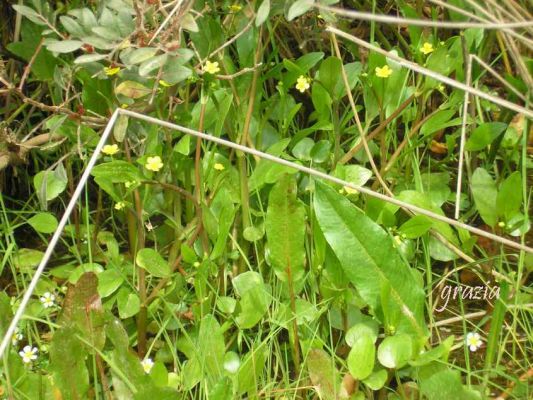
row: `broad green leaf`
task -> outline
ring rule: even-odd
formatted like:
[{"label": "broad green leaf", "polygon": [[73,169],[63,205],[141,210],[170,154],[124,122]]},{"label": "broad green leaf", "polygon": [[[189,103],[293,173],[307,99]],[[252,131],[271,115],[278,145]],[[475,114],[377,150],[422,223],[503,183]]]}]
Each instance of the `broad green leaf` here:
[{"label": "broad green leaf", "polygon": [[318,349],[311,349],[306,359],[306,362],[309,373],[310,380],[318,393],[321,399],[326,400],[334,400],[348,398],[348,395],[340,388],[342,387],[340,375],[335,365],[334,358],[327,354],[324,350]]},{"label": "broad green leaf", "polygon": [[314,163],[322,163],[326,161],[330,157],[331,151],[330,152],[331,147],[331,143],[327,140],[320,140],[315,144],[311,150],[310,155]]},{"label": "broad green leaf", "polygon": [[143,77],[147,76],[148,75],[153,71],[160,68],[164,65],[167,60],[168,56],[165,54],[157,56],[145,61],[140,65],[139,70],[139,75]]},{"label": "broad green leaf", "polygon": [[397,331],[413,332],[420,336],[425,336],[426,330],[423,315],[425,294],[420,279],[416,276],[416,272],[405,263],[393,245],[391,237],[378,225],[332,188],[320,182],[316,182],[316,195],[314,205],[316,216],[320,226],[328,243],[339,260],[347,277],[356,288],[363,299],[382,318],[383,312],[381,302],[381,287],[386,284],[390,286],[391,294],[391,303],[395,307],[389,313],[398,313],[400,321]]},{"label": "broad green leaf", "polygon": [[113,129],[113,136],[117,142],[123,142],[127,132],[128,124],[129,120],[128,116],[124,115],[120,114],[122,115],[119,115]]},{"label": "broad green leaf", "polygon": [[434,362],[431,364],[420,368],[418,375],[420,384],[421,394],[426,398],[433,400],[482,400],[481,395],[477,392],[467,388],[462,383],[459,371],[450,369],[448,366],[438,362]]},{"label": "broad green leaf", "polygon": [[56,41],[48,42],[46,46],[49,51],[57,53],[69,53],[78,50],[83,45],[83,41],[69,40],[64,40],[62,41]]},{"label": "broad green leaf", "polygon": [[287,20],[290,21],[302,15],[313,7],[314,1],[312,0],[298,0],[294,3],[293,3],[289,10],[287,14]]},{"label": "broad green leaf", "polygon": [[136,259],[137,264],[148,272],[154,276],[163,278],[168,277],[172,274],[170,266],[156,250],[149,248],[145,248],[138,251]]},{"label": "broad green leaf", "polygon": [[471,183],[471,189],[475,204],[480,215],[487,225],[494,227],[498,221],[497,199],[498,193],[495,182],[489,173],[483,168],[479,167],[473,172]]},{"label": "broad green leaf", "polygon": [[320,65],[318,79],[320,82],[328,92],[331,97],[334,98],[336,93],[335,89],[340,80],[342,82],[342,64],[339,58],[331,56],[322,61]]},{"label": "broad green leaf", "polygon": [[422,126],[420,130],[421,135],[424,136],[429,135],[437,131],[445,128],[449,126],[451,118],[455,115],[456,111],[455,109],[451,109],[447,110],[442,110],[438,111],[427,120]]},{"label": "broad green leaf", "polygon": [[506,220],[510,220],[514,214],[520,211],[523,198],[521,172],[517,171],[508,176],[502,183],[499,190],[496,204],[499,215],[503,216]]},{"label": "broad green leaf", "polygon": [[36,267],[40,263],[44,253],[38,250],[26,248],[21,248],[23,249],[19,249],[14,258],[14,263],[17,269],[25,272],[29,272],[31,268]]},{"label": "broad green leaf", "polygon": [[262,279],[261,275],[253,271],[248,271],[238,275],[232,282],[236,292],[240,299],[238,305],[238,313],[236,319],[237,323],[241,329],[247,329],[256,325],[261,319],[268,309],[271,302],[271,296]]},{"label": "broad green leaf", "polygon": [[377,322],[372,320],[357,323],[353,326],[347,331],[345,340],[348,345],[352,347],[358,338],[365,336],[372,338],[372,342],[376,343],[377,340],[379,327]]},{"label": "broad green leaf", "polygon": [[85,359],[87,355],[84,345],[77,337],[81,333],[72,325],[55,330],[50,347],[50,370],[54,377],[54,382],[61,394],[62,400],[78,400],[88,397],[89,383],[89,375],[85,363]]},{"label": "broad green leaf", "polygon": [[54,232],[57,228],[58,222],[56,218],[53,214],[44,212],[40,212],[33,216],[27,221],[37,232],[44,233],[50,233]]},{"label": "broad green leaf", "polygon": [[270,12],[270,0],[263,0],[260,6],[257,11],[256,19],[255,20],[255,24],[257,27],[263,24],[266,20],[267,19]]},{"label": "broad green leaf", "polygon": [[120,318],[125,319],[133,316],[137,314],[140,310],[140,300],[138,295],[132,292],[128,288],[124,287],[119,291],[117,298],[117,304]]},{"label": "broad green leaf", "polygon": [[264,347],[263,343],[257,346],[253,346],[251,350],[243,357],[236,379],[237,385],[237,393],[242,394],[253,391],[253,390],[258,388],[258,383],[257,379],[260,375],[264,368],[268,353],[268,351]]},{"label": "broad green leaf", "polygon": [[237,372],[241,364],[241,362],[239,356],[234,352],[230,351],[225,354],[224,359],[224,370],[231,374],[233,374]]},{"label": "broad green leaf", "polygon": [[75,326],[82,336],[90,345],[84,345],[92,354],[94,348],[101,349],[104,345],[105,341],[104,324],[105,326],[104,315],[101,300],[97,291],[98,279],[95,273],[91,272],[85,272],[78,280],[75,285],[69,284],[67,292],[63,303],[62,312],[57,321],[64,326]]},{"label": "broad green leaf", "polygon": [[311,151],[315,143],[311,138],[305,137],[296,144],[292,150],[292,154],[299,160],[307,161],[311,159]]},{"label": "broad green leaf", "polygon": [[143,62],[152,58],[158,52],[157,48],[146,47],[142,47],[134,50],[125,57],[123,59],[124,63],[129,64],[139,64]]},{"label": "broad green leaf", "polygon": [[388,375],[386,370],[384,369],[379,369],[370,375],[363,381],[370,389],[375,390],[380,390],[385,384],[387,380]]},{"label": "broad green leaf", "polygon": [[68,180],[64,168],[61,166],[52,171],[47,170],[41,171],[34,176],[34,185],[40,201],[45,203],[43,205],[59,196],[66,188]]},{"label": "broad green leaf", "polygon": [[100,164],[94,167],[90,174],[97,178],[102,178],[114,183],[122,183],[130,181],[141,181],[141,175],[137,167],[125,161],[119,160],[109,162]]},{"label": "broad green leaf", "polygon": [[20,14],[24,16],[34,23],[40,25],[46,25],[46,19],[36,11],[29,7],[23,5],[17,4],[19,5],[13,5],[12,7]]},{"label": "broad green leaf", "polygon": [[100,297],[104,298],[112,294],[121,286],[124,281],[124,278],[120,272],[117,269],[113,268],[104,271],[98,275],[98,292]]},{"label": "broad green leaf", "polygon": [[432,227],[433,223],[429,218],[423,215],[415,215],[403,224],[399,229],[400,232],[410,239],[421,237],[423,235]]},{"label": "broad green leaf", "polygon": [[477,151],[481,150],[490,144],[501,134],[506,130],[507,124],[499,122],[488,122],[480,125],[473,130],[468,139],[465,145],[465,149],[469,151]]},{"label": "broad green leaf", "polygon": [[376,351],[374,341],[374,336],[367,334],[357,338],[353,344],[347,359],[348,370],[354,379],[361,380],[367,378],[372,373],[375,362],[375,355]]},{"label": "broad green leaf", "polygon": [[150,94],[152,90],[138,82],[132,81],[124,81],[118,85],[115,89],[115,93],[122,95],[129,98],[135,99],[139,99]]},{"label": "broad green leaf", "polygon": [[95,62],[108,58],[108,54],[102,54],[94,53],[92,54],[85,54],[81,55],[74,60],[74,64],[81,64]]},{"label": "broad green leaf", "polygon": [[398,369],[404,366],[410,360],[413,355],[413,345],[411,337],[405,334],[396,334],[398,335],[386,337],[383,342],[379,345],[378,352],[378,361],[385,367]]},{"label": "broad green leaf", "polygon": [[420,353],[415,360],[409,361],[409,364],[413,366],[421,366],[426,365],[434,361],[440,360],[445,362],[447,359],[454,341],[455,337],[452,335],[443,340],[437,347],[431,349],[431,350]]},{"label": "broad green leaf", "polygon": [[303,206],[297,198],[297,188],[294,176],[284,175],[272,189],[270,193],[265,225],[267,238],[270,251],[270,261],[278,278],[284,282],[291,280],[296,283],[300,281],[304,275],[305,250],[304,246],[305,236],[305,211]]}]

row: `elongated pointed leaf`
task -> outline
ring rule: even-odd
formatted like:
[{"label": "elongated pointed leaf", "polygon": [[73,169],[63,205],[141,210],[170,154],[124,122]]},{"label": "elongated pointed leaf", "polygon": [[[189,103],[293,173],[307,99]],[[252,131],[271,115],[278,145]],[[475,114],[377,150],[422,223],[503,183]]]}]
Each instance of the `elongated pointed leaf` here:
[{"label": "elongated pointed leaf", "polygon": [[280,280],[287,282],[288,278],[289,268],[293,282],[297,282],[301,280],[304,274],[304,269],[305,251],[304,247],[305,231],[305,211],[302,205],[298,200],[296,196],[296,182],[293,176],[285,175],[279,181],[271,190],[265,225],[268,242],[270,250],[270,259],[275,272]]},{"label": "elongated pointed leaf", "polygon": [[378,315],[382,317],[381,288],[387,283],[390,287],[390,300],[387,304],[388,313],[400,313],[398,330],[425,336],[425,331],[423,314],[424,294],[422,285],[415,272],[404,262],[395,248],[390,237],[381,227],[360,211],[344,197],[327,185],[316,182],[316,194],[314,206],[318,222],[328,243],[339,260],[346,275],[359,292],[362,297]]}]

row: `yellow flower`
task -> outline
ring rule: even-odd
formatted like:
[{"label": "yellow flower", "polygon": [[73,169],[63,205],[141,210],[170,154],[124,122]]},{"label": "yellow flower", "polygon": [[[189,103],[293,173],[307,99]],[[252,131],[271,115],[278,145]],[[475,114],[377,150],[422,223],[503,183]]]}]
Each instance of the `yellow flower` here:
[{"label": "yellow flower", "polygon": [[445,86],[443,84],[439,84],[437,87],[438,90],[442,92],[446,91],[445,90]]},{"label": "yellow flower", "polygon": [[434,51],[433,45],[431,43],[427,42],[426,41],[420,49],[421,52],[425,55],[429,54]]},{"label": "yellow flower", "polygon": [[119,106],[123,109],[125,109],[129,107],[129,105],[125,103],[124,103]]},{"label": "yellow flower", "polygon": [[211,74],[215,74],[219,72],[220,71],[219,64],[218,62],[210,62],[208,59],[205,64],[203,68],[204,72]]},{"label": "yellow flower", "polygon": [[393,72],[388,65],[384,65],[383,67],[376,67],[375,70],[376,76],[382,78],[388,78]]},{"label": "yellow flower", "polygon": [[239,12],[242,8],[243,7],[239,4],[236,3],[230,6],[230,10],[235,13]]},{"label": "yellow flower", "polygon": [[214,165],[214,169],[218,171],[221,171],[225,169],[224,165],[220,163],[215,163]]},{"label": "yellow flower", "polygon": [[159,85],[160,85],[164,87],[169,87],[174,86],[171,83],[167,82],[164,80],[159,80]]},{"label": "yellow flower", "polygon": [[297,81],[295,88],[302,93],[303,93],[308,89],[310,88],[310,83],[311,79],[302,75],[301,74]]},{"label": "yellow flower", "polygon": [[121,68],[119,67],[106,67],[105,66],[104,71],[107,76],[112,76],[120,72]]},{"label": "yellow flower", "polygon": [[126,204],[124,202],[120,201],[118,202],[114,205],[114,209],[119,210],[123,210],[121,209],[125,208]]},{"label": "yellow flower", "polygon": [[156,172],[160,170],[164,165],[160,157],[159,156],[155,156],[153,157],[148,157],[145,166],[146,169]]},{"label": "yellow flower", "polygon": [[344,189],[347,194],[358,194],[359,192],[359,191],[348,186],[344,186]]},{"label": "yellow flower", "polygon": [[114,145],[105,145],[102,150],[102,154],[103,153],[107,155],[113,155],[119,152],[119,149],[117,144],[112,144]]}]

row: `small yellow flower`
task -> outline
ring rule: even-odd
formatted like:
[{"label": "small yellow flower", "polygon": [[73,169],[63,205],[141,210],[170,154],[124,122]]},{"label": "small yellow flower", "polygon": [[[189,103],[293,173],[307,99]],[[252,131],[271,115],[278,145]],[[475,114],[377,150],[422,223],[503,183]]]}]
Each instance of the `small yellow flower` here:
[{"label": "small yellow flower", "polygon": [[444,92],[445,90],[445,86],[443,84],[439,84],[437,87],[437,88],[440,92]]},{"label": "small yellow flower", "polygon": [[474,352],[479,348],[480,348],[482,344],[482,340],[480,336],[477,332],[471,332],[467,334],[466,339],[466,343],[470,350],[470,351]]},{"label": "small yellow flower", "polygon": [[348,186],[344,186],[344,189],[347,194],[358,194],[359,192],[359,191]]},{"label": "small yellow flower", "polygon": [[169,87],[173,86],[172,84],[164,80],[159,80],[159,85],[163,86],[164,87]]},{"label": "small yellow flower", "polygon": [[506,223],[504,221],[500,221],[499,223],[498,221],[498,225],[500,228],[504,228],[506,227]]},{"label": "small yellow flower", "polygon": [[129,105],[125,103],[124,103],[119,106],[123,109],[125,109],[129,107]]},{"label": "small yellow flower", "polygon": [[434,51],[433,45],[431,43],[427,42],[426,41],[420,49],[421,52],[425,55],[429,54]]},{"label": "small yellow flower", "polygon": [[214,165],[214,169],[218,171],[221,171],[225,169],[224,165],[220,163],[215,163]]},{"label": "small yellow flower", "polygon": [[117,144],[113,144],[111,145],[105,145],[102,150],[102,154],[103,153],[107,155],[113,155],[120,151]]},{"label": "small yellow flower", "polygon": [[236,13],[240,11],[241,9],[242,11],[242,6],[239,4],[236,3],[230,6],[230,11],[233,11],[231,12]]},{"label": "small yellow flower", "polygon": [[125,209],[126,204],[124,202],[120,201],[118,202],[114,205],[114,209],[119,211],[123,209],[124,207]]},{"label": "small yellow flower", "polygon": [[376,76],[382,78],[388,78],[393,72],[388,65],[384,65],[383,67],[376,67],[375,70]]},{"label": "small yellow flower", "polygon": [[295,88],[302,93],[304,93],[308,88],[309,90],[310,86],[311,79],[302,75],[301,74],[297,81]]},{"label": "small yellow flower", "polygon": [[203,68],[204,72],[211,74],[215,74],[219,72],[220,71],[219,64],[218,62],[212,62],[208,60],[205,64]]},{"label": "small yellow flower", "polygon": [[159,156],[155,156],[153,157],[148,157],[145,166],[145,168],[151,171],[158,172],[164,165],[160,157]]},{"label": "small yellow flower", "polygon": [[104,71],[107,76],[111,76],[116,75],[119,71],[120,73],[121,68],[119,67],[106,67],[105,66]]}]

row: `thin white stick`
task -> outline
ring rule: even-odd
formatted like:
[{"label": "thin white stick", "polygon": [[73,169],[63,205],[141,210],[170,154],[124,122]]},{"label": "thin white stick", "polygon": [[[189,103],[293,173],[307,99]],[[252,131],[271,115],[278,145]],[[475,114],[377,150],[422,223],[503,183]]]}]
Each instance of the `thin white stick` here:
[{"label": "thin white stick", "polygon": [[76,205],[78,199],[82,192],[92,170],[111,132],[115,122],[121,110],[117,109],[110,118],[94,151],[85,169],[61,219],[55,232],[50,241],[41,261],[38,266],[14,316],[12,321],[4,336],[0,345],[0,357],[1,359],[8,345],[10,344],[12,336],[29,302],[37,284],[52,254],[69,219],[71,213]]},{"label": "thin white stick", "polygon": [[527,98],[521,93],[512,85],[508,82],[496,71],[488,64],[484,62],[481,58],[474,54],[471,54],[472,59],[476,61],[479,64],[485,69],[495,78],[518,97],[525,102],[527,102]]},{"label": "thin white stick", "polygon": [[11,323],[4,336],[0,345],[0,358],[2,358],[20,319],[21,319],[38,282],[54,250],[56,245],[94,166],[99,155],[111,132],[119,114],[125,115],[200,138],[277,163],[340,185],[349,187],[367,195],[446,223],[509,246],[533,254],[533,248],[524,245],[460,222],[388,196],[329,175],[320,171],[291,162],[264,152],[185,127],[125,109],[117,108],[105,128],[92,156],[88,163],[86,168],[65,211],[38,267],[35,272]]},{"label": "thin white stick", "polygon": [[388,15],[377,14],[344,9],[343,8],[323,6],[318,4],[315,7],[329,11],[336,14],[354,19],[372,21],[390,24],[396,24],[416,26],[433,27],[447,29],[466,29],[471,28],[494,29],[502,30],[503,29],[528,27],[533,26],[533,21],[499,22],[467,22],[445,21],[428,20],[396,17]]},{"label": "thin white stick", "polygon": [[444,216],[440,215],[428,210],[380,193],[364,187],[355,185],[312,168],[306,167],[270,154],[201,132],[139,113],[126,109],[120,109],[120,113],[129,116],[170,129],[175,130],[206,140],[264,159],[277,163],[340,185],[349,187],[367,195],[412,211],[468,231],[506,245],[516,249],[528,252],[533,254],[533,248],[527,246],[485,231]]},{"label": "thin white stick", "polygon": [[183,0],[178,0],[175,6],[167,16],[160,26],[158,28],[154,34],[151,38],[148,43],[149,46],[152,42],[159,34],[170,20],[175,13],[177,12],[180,7]]},{"label": "thin white stick", "polygon": [[[432,3],[436,4],[463,15],[481,22],[488,22],[490,21],[475,14],[469,12],[458,7],[440,0],[428,0]],[[531,49],[533,49],[533,40],[530,39],[510,29],[501,29],[506,33],[522,41],[525,45]]]},{"label": "thin white stick", "polygon": [[385,57],[395,61],[400,65],[409,69],[437,80],[448,85],[467,92],[513,111],[524,114],[527,117],[533,119],[533,112],[531,109],[523,107],[501,98],[484,92],[443,75],[428,69],[386,51],[363,40],[352,35],[346,33],[332,26],[328,26],[326,30],[368,49],[376,52],[385,56]]},{"label": "thin white stick", "polygon": [[[462,183],[463,170],[464,154],[464,150],[466,138],[466,128],[468,113],[469,97],[469,93],[465,90],[464,95],[463,111],[460,141],[459,157],[458,166],[458,173],[456,194],[455,211],[455,219],[459,219],[461,199]],[[466,78],[465,83],[469,86],[471,85],[472,61],[472,57],[473,56],[469,55],[466,61]]]}]

